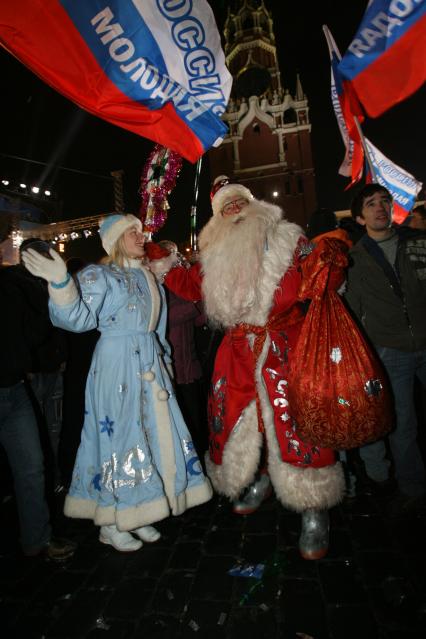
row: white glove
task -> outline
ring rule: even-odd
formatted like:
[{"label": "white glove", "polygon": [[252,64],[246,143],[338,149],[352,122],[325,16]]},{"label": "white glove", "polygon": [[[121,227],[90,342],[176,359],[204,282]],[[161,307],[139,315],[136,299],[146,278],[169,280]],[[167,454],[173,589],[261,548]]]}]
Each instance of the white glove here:
[{"label": "white glove", "polygon": [[57,284],[64,282],[67,277],[67,268],[65,263],[58,253],[50,247],[49,252],[52,258],[52,259],[45,257],[33,249],[29,248],[22,252],[22,260],[26,268],[34,275],[44,279],[48,282],[53,282]]}]

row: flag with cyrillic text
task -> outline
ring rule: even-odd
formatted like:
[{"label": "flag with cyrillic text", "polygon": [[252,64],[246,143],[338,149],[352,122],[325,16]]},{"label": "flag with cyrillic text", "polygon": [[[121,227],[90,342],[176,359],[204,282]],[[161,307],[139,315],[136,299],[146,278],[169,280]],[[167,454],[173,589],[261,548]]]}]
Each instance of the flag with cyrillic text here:
[{"label": "flag with cyrillic text", "polygon": [[407,98],[423,85],[426,80],[426,0],[370,0],[360,26],[339,65],[339,70],[344,80],[345,88],[351,96],[353,113],[359,113],[359,103],[371,117],[377,117],[394,105]]},{"label": "flag with cyrillic text", "polygon": [[232,77],[226,67],[219,34],[212,11],[206,0],[172,2],[168,0],[20,0],[16,2],[2,2],[0,8],[0,43],[43,80],[84,109],[108,121],[171,149],[193,162],[212,146],[219,145],[228,130],[220,117],[226,108],[232,84]]},{"label": "flag with cyrillic text", "polygon": [[331,67],[331,99],[339,128],[346,150],[344,159],[340,167],[338,173],[346,177],[351,177],[350,187],[361,179],[363,171],[363,162],[364,154],[358,130],[351,112],[349,102],[345,98],[343,87],[338,67],[341,56],[333,37],[327,26],[323,24],[323,31],[326,38],[329,51]]},{"label": "flag with cyrillic text", "polygon": [[411,211],[415,203],[418,194],[422,187],[422,183],[404,169],[393,163],[376,148],[368,139],[364,137],[365,146],[365,150],[368,155],[370,167],[368,169],[366,180],[378,183],[388,189],[392,195],[394,201],[393,208],[393,218],[395,222],[402,223],[405,218]]}]

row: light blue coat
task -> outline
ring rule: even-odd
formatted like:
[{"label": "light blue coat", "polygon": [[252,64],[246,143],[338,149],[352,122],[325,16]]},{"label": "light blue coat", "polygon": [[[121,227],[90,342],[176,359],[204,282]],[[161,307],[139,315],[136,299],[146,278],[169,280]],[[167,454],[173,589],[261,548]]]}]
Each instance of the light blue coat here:
[{"label": "light blue coat", "polygon": [[188,508],[206,502],[212,494],[209,480],[205,478],[190,435],[177,404],[167,367],[170,362],[170,349],[165,339],[166,311],[164,291],[157,284],[153,275],[144,267],[121,269],[111,266],[89,266],[78,275],[80,292],[72,280],[62,289],[50,288],[50,316],[54,325],[77,333],[96,328],[102,333],[93,356],[86,386],[84,427],[74,469],[73,478],[65,503],[65,514],[71,517],[90,518],[98,525],[116,524],[119,530],[129,530],[161,520],[170,514],[179,515]]}]

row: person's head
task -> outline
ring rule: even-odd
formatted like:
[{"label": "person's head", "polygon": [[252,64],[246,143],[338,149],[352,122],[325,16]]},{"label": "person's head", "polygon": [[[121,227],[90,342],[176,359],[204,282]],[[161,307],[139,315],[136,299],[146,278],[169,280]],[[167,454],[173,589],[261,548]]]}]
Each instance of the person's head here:
[{"label": "person's head", "polygon": [[252,194],[248,188],[240,184],[230,182],[226,176],[220,176],[214,181],[211,193],[211,202],[213,215],[219,215],[226,217],[238,214],[244,208],[254,199]]},{"label": "person's head", "polygon": [[169,254],[177,254],[178,252],[178,247],[176,243],[170,240],[159,240],[158,245],[169,252]]},{"label": "person's head", "polygon": [[414,208],[411,214],[409,224],[410,227],[419,230],[426,231],[426,208],[424,204],[423,205],[419,205]]},{"label": "person's head", "polygon": [[51,248],[49,243],[36,237],[31,237],[24,240],[21,244],[19,248],[20,260],[22,264],[22,253],[26,250],[30,248],[36,251],[42,255],[46,257],[51,258],[49,253],[49,249]]},{"label": "person's head", "polygon": [[163,281],[165,275],[179,260],[177,245],[173,242],[168,240],[162,240],[157,243],[151,242],[146,242],[146,264],[159,281]]},{"label": "person's head", "polygon": [[101,220],[99,229],[102,245],[109,257],[109,261],[123,267],[127,259],[141,259],[144,255],[144,249],[145,237],[142,232],[142,222],[132,214],[122,215],[117,214],[106,217]]},{"label": "person's head", "polygon": [[308,221],[306,236],[310,239],[327,232],[336,229],[338,225],[337,219],[335,213],[331,209],[323,208],[319,208],[311,215]]},{"label": "person's head", "polygon": [[351,204],[351,212],[353,219],[364,227],[369,235],[376,236],[388,231],[392,222],[392,209],[393,199],[391,193],[384,187],[376,183],[371,183],[364,186],[357,194],[354,198]]}]

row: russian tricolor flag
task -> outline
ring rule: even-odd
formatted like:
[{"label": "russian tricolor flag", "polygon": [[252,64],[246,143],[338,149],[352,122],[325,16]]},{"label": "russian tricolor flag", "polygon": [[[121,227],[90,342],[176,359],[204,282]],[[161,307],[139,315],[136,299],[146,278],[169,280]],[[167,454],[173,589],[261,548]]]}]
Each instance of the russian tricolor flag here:
[{"label": "russian tricolor flag", "polygon": [[393,200],[393,220],[400,225],[411,211],[415,204],[417,196],[422,187],[422,183],[418,181],[409,173],[404,169],[392,162],[378,149],[368,139],[364,137],[365,151],[368,158],[366,165],[366,182],[375,182],[385,187],[392,194]]},{"label": "russian tricolor flag", "polygon": [[219,144],[228,130],[220,118],[227,105],[233,79],[227,69],[214,16],[206,0],[20,0],[2,2],[0,8],[0,43],[42,79],[81,107],[99,117],[171,149],[193,162],[212,146]]},{"label": "russian tricolor flag", "polygon": [[341,57],[339,50],[330,31],[326,25],[323,25],[323,31],[327,41],[329,51],[331,67],[331,97],[334,110],[340,131],[346,150],[344,159],[339,169],[339,174],[347,177],[351,177],[351,182],[348,188],[358,182],[362,178],[364,154],[359,132],[353,114],[351,113],[349,100],[346,98],[342,81],[338,67]]},{"label": "russian tricolor flag", "polygon": [[351,109],[356,113],[356,99],[371,117],[377,117],[395,104],[405,99],[422,86],[426,79],[426,0],[371,0],[358,30],[339,65],[339,70],[345,81],[346,89],[355,98]]}]

